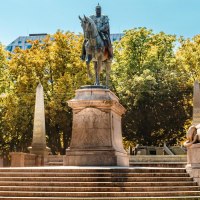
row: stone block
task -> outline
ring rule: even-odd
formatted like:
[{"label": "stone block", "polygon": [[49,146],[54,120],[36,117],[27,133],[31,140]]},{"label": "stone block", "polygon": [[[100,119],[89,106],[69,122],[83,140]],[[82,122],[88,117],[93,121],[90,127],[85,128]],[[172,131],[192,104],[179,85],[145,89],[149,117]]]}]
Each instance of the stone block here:
[{"label": "stone block", "polygon": [[80,150],[72,151],[69,148],[66,152],[66,156],[64,158],[64,165],[71,166],[129,166],[129,160],[128,156],[123,154],[124,153],[117,153],[113,150],[103,150],[95,151],[94,149],[81,151]]},{"label": "stone block", "polygon": [[19,152],[12,152],[10,153],[11,159],[11,167],[24,167],[24,163],[26,163],[24,161],[24,157],[25,153]]},{"label": "stone block", "polygon": [[138,150],[137,154],[140,155],[147,155],[147,150],[145,149],[141,149],[139,150]]},{"label": "stone block", "polygon": [[164,155],[164,151],[163,147],[157,147],[156,150],[156,155]]},{"label": "stone block", "polygon": [[20,152],[12,152],[10,153],[11,159],[11,167],[26,167],[35,166],[39,166],[43,165],[43,160],[42,158],[44,157],[40,156],[36,155],[37,154],[32,154]]},{"label": "stone block", "polygon": [[200,156],[199,158],[200,152],[200,145],[199,143],[191,145],[187,149],[187,163],[186,170],[190,175],[190,176],[194,178],[194,179],[198,184],[199,186],[200,184]]},{"label": "stone block", "polygon": [[195,167],[194,166],[198,167],[199,166],[200,168],[200,155],[199,157],[200,153],[200,143],[196,143],[198,144],[194,144],[187,148],[187,163],[191,165],[191,167]]},{"label": "stone block", "polygon": [[4,158],[0,157],[0,167],[3,167],[4,165],[3,159]]}]

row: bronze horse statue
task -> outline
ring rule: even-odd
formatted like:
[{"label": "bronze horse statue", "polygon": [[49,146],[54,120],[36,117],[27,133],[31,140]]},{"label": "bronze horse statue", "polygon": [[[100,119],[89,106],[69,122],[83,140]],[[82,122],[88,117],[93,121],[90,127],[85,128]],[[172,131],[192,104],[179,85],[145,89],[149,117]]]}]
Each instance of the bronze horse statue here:
[{"label": "bronze horse statue", "polygon": [[99,33],[97,29],[96,25],[93,20],[89,17],[84,16],[82,19],[79,15],[79,19],[81,20],[81,25],[83,29],[84,34],[84,38],[86,42],[84,43],[86,52],[86,58],[87,71],[88,75],[90,78],[92,77],[90,69],[90,62],[93,61],[95,73],[95,81],[94,85],[100,85],[100,78],[99,78],[102,67],[105,67],[106,71],[106,86],[108,87],[109,84],[110,74],[112,59],[109,58],[107,49],[106,48],[104,44],[104,42]]}]

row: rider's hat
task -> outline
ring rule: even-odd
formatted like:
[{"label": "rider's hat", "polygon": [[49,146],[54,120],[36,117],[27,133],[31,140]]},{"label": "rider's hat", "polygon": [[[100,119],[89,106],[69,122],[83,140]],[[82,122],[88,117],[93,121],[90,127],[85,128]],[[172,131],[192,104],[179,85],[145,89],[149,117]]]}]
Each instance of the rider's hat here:
[{"label": "rider's hat", "polygon": [[101,9],[101,5],[100,7],[99,2],[97,6],[96,5],[96,10],[99,9]]}]

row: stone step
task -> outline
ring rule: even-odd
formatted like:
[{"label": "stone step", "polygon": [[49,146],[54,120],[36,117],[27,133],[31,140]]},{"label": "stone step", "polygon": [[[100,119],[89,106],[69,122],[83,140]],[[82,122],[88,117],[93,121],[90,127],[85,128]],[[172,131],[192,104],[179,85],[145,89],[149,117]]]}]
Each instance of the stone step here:
[{"label": "stone step", "polygon": [[146,167],[163,167],[167,168],[167,167],[171,168],[175,167],[176,168],[183,168],[185,167],[187,163],[185,162],[130,162],[130,164],[129,162],[130,166],[134,166],[135,168],[135,166]]},{"label": "stone step", "polygon": [[57,162],[53,161],[55,162],[49,162],[48,161],[47,166],[63,166],[63,161],[59,161]]},{"label": "stone step", "polygon": [[33,167],[28,167],[26,168],[0,168],[0,174],[3,172],[14,172],[12,173],[19,172],[24,172],[31,173],[36,172],[49,173],[47,172],[56,173],[95,173],[108,173],[106,172],[113,173],[186,173],[186,169],[182,167],[183,168],[160,168],[148,167],[144,168],[140,167],[120,168],[99,168],[91,167],[85,168],[87,167],[73,168],[57,167],[53,168],[47,167],[37,167],[39,168]]},{"label": "stone step", "polygon": [[[167,162],[176,162],[174,163],[184,162],[184,165],[187,161],[187,156],[185,155],[155,155],[157,156],[151,155],[142,155],[136,156],[130,155],[130,157],[129,159],[132,166],[133,161],[134,162]],[[63,156],[61,155],[51,155],[48,157],[48,161],[47,166],[63,166]]]},{"label": "stone step", "polygon": [[92,200],[103,199],[125,199],[159,199],[157,197],[170,200],[179,198],[180,199],[188,198],[186,199],[195,199],[196,197],[200,197],[200,188],[186,172],[185,168],[171,168],[135,167],[129,168],[105,167],[79,167],[69,168],[61,166],[63,167],[49,167],[27,168],[0,168],[0,200],[3,199],[25,199],[34,200],[38,199],[42,200],[61,199],[70,200],[77,199],[88,199]]},{"label": "stone step", "polygon": [[164,187],[177,186],[197,186],[197,183],[193,181],[178,181],[170,182],[172,181],[166,182],[168,181],[162,182],[118,182],[56,182],[29,182],[23,181],[19,182],[9,181],[0,181],[0,186],[22,186],[20,187],[29,186],[38,186],[42,187],[46,186],[53,187],[159,187],[166,186]]},{"label": "stone step", "polygon": [[172,146],[170,147],[169,147],[172,152],[176,155],[186,155],[186,150],[179,146]]},{"label": "stone step", "polygon": [[40,192],[38,191],[45,192],[143,192],[162,191],[200,191],[200,187],[198,186],[171,186],[165,187],[161,186],[157,187],[48,187],[44,186],[40,187],[36,186],[27,186],[23,187],[19,186],[0,186],[0,191],[27,191],[25,192],[31,191],[35,191]]},{"label": "stone step", "polygon": [[143,181],[152,182],[157,182],[182,181],[193,181],[193,178],[189,177],[0,177],[0,181],[33,181],[40,182],[45,181],[56,182],[56,181],[60,182],[64,181],[65,182],[106,182],[145,182]]},{"label": "stone step", "polygon": [[49,162],[63,162],[63,156],[65,155],[48,155],[48,158],[47,158]]},{"label": "stone step", "polygon": [[[106,197],[83,197],[85,198],[79,197],[45,197],[0,197],[0,200],[6,200],[4,199],[15,200],[109,200],[107,199],[104,198]],[[109,197],[109,199],[110,200],[199,200],[199,196],[178,196],[174,197]]]},{"label": "stone step", "polygon": [[137,156],[133,155],[129,155],[131,156],[129,158],[130,162],[136,161],[134,162],[187,162],[187,156],[185,155],[135,155]]},{"label": "stone step", "polygon": [[24,172],[26,173],[18,172],[1,172],[1,177],[189,177],[189,174],[185,173],[131,173],[112,173],[108,172],[104,173],[64,173],[40,172],[36,172],[30,173]]},{"label": "stone step", "polygon": [[157,192],[55,192],[35,192],[17,191],[0,191],[0,196],[13,197],[167,197],[186,196],[199,196],[200,198],[200,191],[171,191],[163,192],[165,191]]}]

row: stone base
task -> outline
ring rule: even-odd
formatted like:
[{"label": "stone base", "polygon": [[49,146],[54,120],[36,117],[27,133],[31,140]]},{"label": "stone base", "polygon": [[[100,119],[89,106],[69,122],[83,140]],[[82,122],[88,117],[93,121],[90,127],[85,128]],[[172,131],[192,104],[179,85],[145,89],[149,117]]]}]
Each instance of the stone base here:
[{"label": "stone base", "polygon": [[47,158],[50,151],[50,148],[48,147],[44,147],[39,144],[40,145],[34,145],[36,144],[32,145],[32,147],[28,147],[28,151],[29,150],[31,154],[33,154],[37,155],[42,156],[42,165],[45,165],[47,163],[48,159],[49,158]]},{"label": "stone base", "polygon": [[42,166],[43,164],[43,157],[35,154],[32,154],[20,152],[12,152],[10,153],[11,159],[11,167],[27,167],[38,166]]},{"label": "stone base", "polygon": [[63,164],[66,166],[129,166],[129,159],[126,153],[115,152],[114,150],[99,150],[101,151],[93,150],[85,150],[81,151],[75,150],[74,151],[69,149],[70,150],[66,150],[66,156],[64,156]]},{"label": "stone base", "polygon": [[50,148],[46,147],[45,148],[37,146],[38,147],[32,146],[34,147],[28,147],[28,149],[30,152],[30,153],[38,155],[43,155],[44,156],[48,155],[49,151],[50,153]]},{"label": "stone base", "polygon": [[198,165],[200,165],[200,155],[199,157],[200,153],[200,143],[196,143],[198,144],[194,144],[187,148],[187,162],[190,166],[191,164],[191,167]]},{"label": "stone base", "polygon": [[121,115],[125,113],[125,108],[120,104],[118,99],[114,93],[102,86],[86,86],[76,91],[76,95],[74,99],[68,101],[68,105],[73,109],[73,119],[72,136],[70,146],[70,148],[66,150],[66,155],[64,158],[64,165],[73,166],[129,166],[129,159],[126,152],[123,147],[122,141],[121,124]]},{"label": "stone base", "polygon": [[196,143],[198,144],[194,144],[187,148],[187,161],[186,170],[190,175],[198,184],[199,186],[200,184],[200,155],[199,157],[200,153],[200,143]]}]

